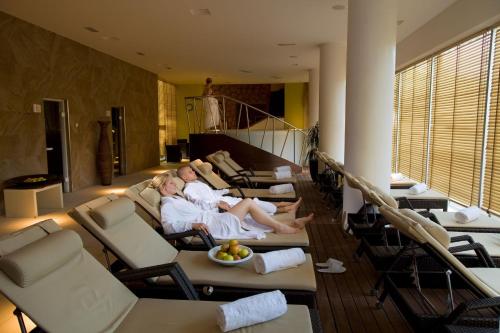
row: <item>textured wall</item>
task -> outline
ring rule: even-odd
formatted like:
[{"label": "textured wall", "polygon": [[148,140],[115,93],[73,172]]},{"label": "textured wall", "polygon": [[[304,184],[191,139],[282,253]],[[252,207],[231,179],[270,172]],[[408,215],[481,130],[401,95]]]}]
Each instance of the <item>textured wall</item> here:
[{"label": "textured wall", "polygon": [[98,136],[98,127],[97,120],[105,116],[105,111],[114,106],[125,106],[127,173],[133,172],[156,165],[159,160],[157,78],[154,74],[8,15],[0,11],[0,183],[9,178],[26,174],[47,172],[45,145],[44,114],[32,113],[32,103],[42,104],[42,98],[67,99],[69,107],[71,144],[71,159],[73,190],[98,183],[95,160]]}]

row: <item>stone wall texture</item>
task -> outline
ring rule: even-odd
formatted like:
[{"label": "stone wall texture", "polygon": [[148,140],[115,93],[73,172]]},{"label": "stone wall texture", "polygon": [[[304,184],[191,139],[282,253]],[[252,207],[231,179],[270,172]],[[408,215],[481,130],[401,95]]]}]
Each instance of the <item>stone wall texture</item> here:
[{"label": "stone wall texture", "polygon": [[[115,106],[125,107],[127,173],[132,173],[159,164],[157,75],[152,73],[6,14],[0,11],[0,185],[10,178],[23,175],[47,172],[44,113],[33,113],[32,104],[43,104],[43,98],[64,99],[68,102],[70,125],[71,172],[73,191],[99,183],[96,168],[96,155],[99,133],[98,120],[106,116],[106,111]],[[0,194],[1,202],[4,194]],[[3,211],[3,202],[0,206]]]}]

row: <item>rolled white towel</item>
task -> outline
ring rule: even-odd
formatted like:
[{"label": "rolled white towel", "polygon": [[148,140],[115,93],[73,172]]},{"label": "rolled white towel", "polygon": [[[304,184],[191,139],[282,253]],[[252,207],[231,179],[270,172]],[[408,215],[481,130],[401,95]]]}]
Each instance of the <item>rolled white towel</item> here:
[{"label": "rolled white towel", "polygon": [[391,180],[394,181],[400,181],[406,178],[400,173],[392,173],[391,176]]},{"label": "rolled white towel", "polygon": [[481,210],[476,206],[472,206],[467,208],[466,208],[459,211],[454,214],[455,219],[458,223],[465,224],[471,222],[475,220],[480,216],[481,212]]},{"label": "rolled white towel", "polygon": [[291,167],[287,165],[285,166],[281,166],[274,168],[274,171],[277,172],[287,171],[292,172]]},{"label": "rolled white towel", "polygon": [[423,193],[423,192],[427,191],[428,188],[426,184],[424,183],[419,183],[409,188],[409,192],[414,195]]},{"label": "rolled white towel", "polygon": [[222,331],[225,332],[267,321],[280,317],[287,312],[287,305],[285,297],[281,291],[276,290],[271,292],[263,293],[240,299],[236,301],[219,306],[217,310],[217,322]]},{"label": "rolled white towel", "polygon": [[291,183],[287,183],[285,184],[281,184],[272,186],[269,188],[269,192],[273,194],[279,194],[288,193],[294,191],[294,188],[292,184]]},{"label": "rolled white towel", "polygon": [[275,179],[279,180],[280,179],[288,178],[292,177],[292,175],[291,171],[279,171],[281,172],[276,172],[274,173]]},{"label": "rolled white towel", "polygon": [[292,249],[273,251],[265,253],[256,254],[254,257],[254,267],[257,273],[266,274],[274,271],[283,270],[289,268],[296,267],[304,263],[306,259],[304,252],[301,248],[290,248]]}]

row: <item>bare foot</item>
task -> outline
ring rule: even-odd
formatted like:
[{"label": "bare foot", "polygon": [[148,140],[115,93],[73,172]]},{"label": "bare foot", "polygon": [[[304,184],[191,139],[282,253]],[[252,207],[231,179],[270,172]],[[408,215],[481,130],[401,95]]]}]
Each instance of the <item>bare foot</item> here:
[{"label": "bare foot", "polygon": [[296,219],[293,223],[295,226],[301,229],[304,228],[307,223],[311,222],[314,218],[314,213],[310,213],[308,216]]},{"label": "bare foot", "polygon": [[298,228],[284,224],[280,224],[280,226],[276,228],[275,229],[275,233],[280,234],[294,234],[298,232],[299,230]]},{"label": "bare foot", "polygon": [[290,212],[291,212],[295,213],[301,205],[302,201],[302,197],[300,197],[297,201],[290,205],[284,207],[285,211]]}]

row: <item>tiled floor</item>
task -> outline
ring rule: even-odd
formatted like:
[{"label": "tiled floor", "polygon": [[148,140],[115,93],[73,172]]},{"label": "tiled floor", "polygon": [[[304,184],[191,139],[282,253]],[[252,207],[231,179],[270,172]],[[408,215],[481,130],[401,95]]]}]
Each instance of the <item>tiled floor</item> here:
[{"label": "tiled floor", "polygon": [[[56,211],[46,212],[36,218],[7,218],[4,216],[0,216],[0,236],[9,233],[46,219],[53,219],[64,228],[72,229],[78,232],[84,241],[84,245],[89,252],[104,263],[104,257],[102,252],[102,248],[96,240],[66,214],[71,208],[102,195],[106,195],[112,193],[121,194],[129,186],[146,179],[151,178],[167,169],[177,168],[179,164],[168,163],[157,167],[144,170],[140,172],[125,176],[114,178],[112,186],[93,186],[74,192],[64,194],[64,208]],[[12,313],[14,306],[7,299],[0,295],[0,332],[5,333],[16,333],[20,332],[16,317]],[[30,329],[33,327],[31,322],[27,320]]]}]

